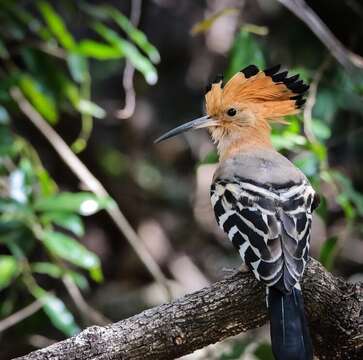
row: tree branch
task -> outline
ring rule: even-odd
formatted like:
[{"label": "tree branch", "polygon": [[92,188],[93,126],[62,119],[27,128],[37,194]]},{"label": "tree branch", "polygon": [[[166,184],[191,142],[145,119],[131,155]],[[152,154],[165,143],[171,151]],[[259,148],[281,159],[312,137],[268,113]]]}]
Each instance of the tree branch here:
[{"label": "tree branch", "polygon": [[363,58],[346,48],[335,36],[327,26],[304,0],[277,0],[305,23],[315,34],[327,48],[340,64],[349,70],[359,69],[363,69]]},{"label": "tree branch", "polygon": [[[249,273],[239,273],[194,293],[183,297],[171,303],[152,308],[125,320],[103,327],[94,326],[88,328],[76,336],[32,353],[17,359],[26,360],[55,359],[59,360],[86,359],[100,360],[107,359],[173,359],[228,337],[262,325],[267,321],[264,287]],[[363,319],[362,315],[363,297],[363,284],[350,284],[329,274],[316,260],[311,260],[307,266],[302,286],[305,300],[305,304],[314,344],[316,355],[321,359],[363,359]]]}]

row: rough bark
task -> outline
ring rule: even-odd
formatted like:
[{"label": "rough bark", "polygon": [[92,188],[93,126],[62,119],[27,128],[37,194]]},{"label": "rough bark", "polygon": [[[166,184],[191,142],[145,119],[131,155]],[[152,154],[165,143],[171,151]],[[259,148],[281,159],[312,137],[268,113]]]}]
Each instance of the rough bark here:
[{"label": "rough bark", "polygon": [[[249,273],[237,274],[216,283],[209,287],[183,297],[171,303],[152,308],[125,320],[103,327],[93,326],[86,329],[78,335],[45,348],[31,353],[18,359],[26,360],[53,359],[61,360],[84,359],[172,359],[192,352],[197,349],[264,324],[267,320],[265,301],[265,290]],[[316,260],[311,260],[307,267],[302,285],[306,310],[312,334],[316,356],[320,359],[363,359],[363,284],[350,284],[329,274]]]}]

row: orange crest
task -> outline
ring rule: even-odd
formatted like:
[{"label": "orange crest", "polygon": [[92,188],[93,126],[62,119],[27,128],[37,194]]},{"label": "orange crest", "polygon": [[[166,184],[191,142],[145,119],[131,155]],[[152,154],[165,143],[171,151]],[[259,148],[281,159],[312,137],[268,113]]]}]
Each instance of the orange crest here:
[{"label": "orange crest", "polygon": [[306,101],[303,97],[309,86],[304,84],[302,80],[298,80],[299,75],[287,77],[288,72],[284,71],[279,73],[280,65],[261,71],[254,65],[250,65],[236,74],[223,86],[222,77],[218,77],[207,90],[205,97],[206,101],[206,112],[212,117],[228,117],[228,110],[235,109],[251,113],[257,119],[272,121],[283,122],[284,116],[298,113],[301,107]]}]

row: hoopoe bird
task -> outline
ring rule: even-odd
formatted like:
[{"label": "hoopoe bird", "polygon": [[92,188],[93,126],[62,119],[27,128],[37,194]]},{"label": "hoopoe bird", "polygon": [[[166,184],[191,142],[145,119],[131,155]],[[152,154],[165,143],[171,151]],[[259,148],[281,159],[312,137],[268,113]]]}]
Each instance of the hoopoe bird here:
[{"label": "hoopoe bird", "polygon": [[319,204],[319,198],[303,173],[288,160],[274,149],[270,137],[271,131],[270,122],[286,123],[284,116],[298,113],[305,101],[304,96],[309,87],[296,75],[288,77],[288,71],[279,72],[280,65],[261,71],[253,64],[236,73],[224,86],[222,77],[218,77],[207,90],[205,97],[207,115],[182,125],[164,134],[155,141],[157,143],[190,129],[208,128],[212,138],[217,145],[220,161],[211,186],[211,200],[217,222],[239,253],[244,263],[260,282],[267,286],[267,301],[270,317],[272,350],[277,360],[311,360],[313,356],[312,346],[304,310],[302,294],[299,283],[309,256],[309,246],[312,217],[312,213]]}]

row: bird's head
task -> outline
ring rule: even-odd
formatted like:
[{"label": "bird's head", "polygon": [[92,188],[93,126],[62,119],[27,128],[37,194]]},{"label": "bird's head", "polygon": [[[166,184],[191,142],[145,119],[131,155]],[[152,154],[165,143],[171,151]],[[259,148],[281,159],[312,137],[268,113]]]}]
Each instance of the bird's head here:
[{"label": "bird's head", "polygon": [[287,70],[279,73],[280,65],[261,71],[253,64],[236,73],[224,86],[223,79],[220,75],[207,89],[205,97],[207,115],[184,124],[164,134],[155,141],[157,143],[191,129],[208,128],[214,141],[218,144],[218,150],[221,155],[233,146],[236,148],[237,143],[241,146],[246,143],[263,144],[270,144],[270,122],[284,122],[283,117],[287,115],[298,113],[301,106],[305,103],[304,94],[310,87],[298,79],[298,74],[287,78]]}]

